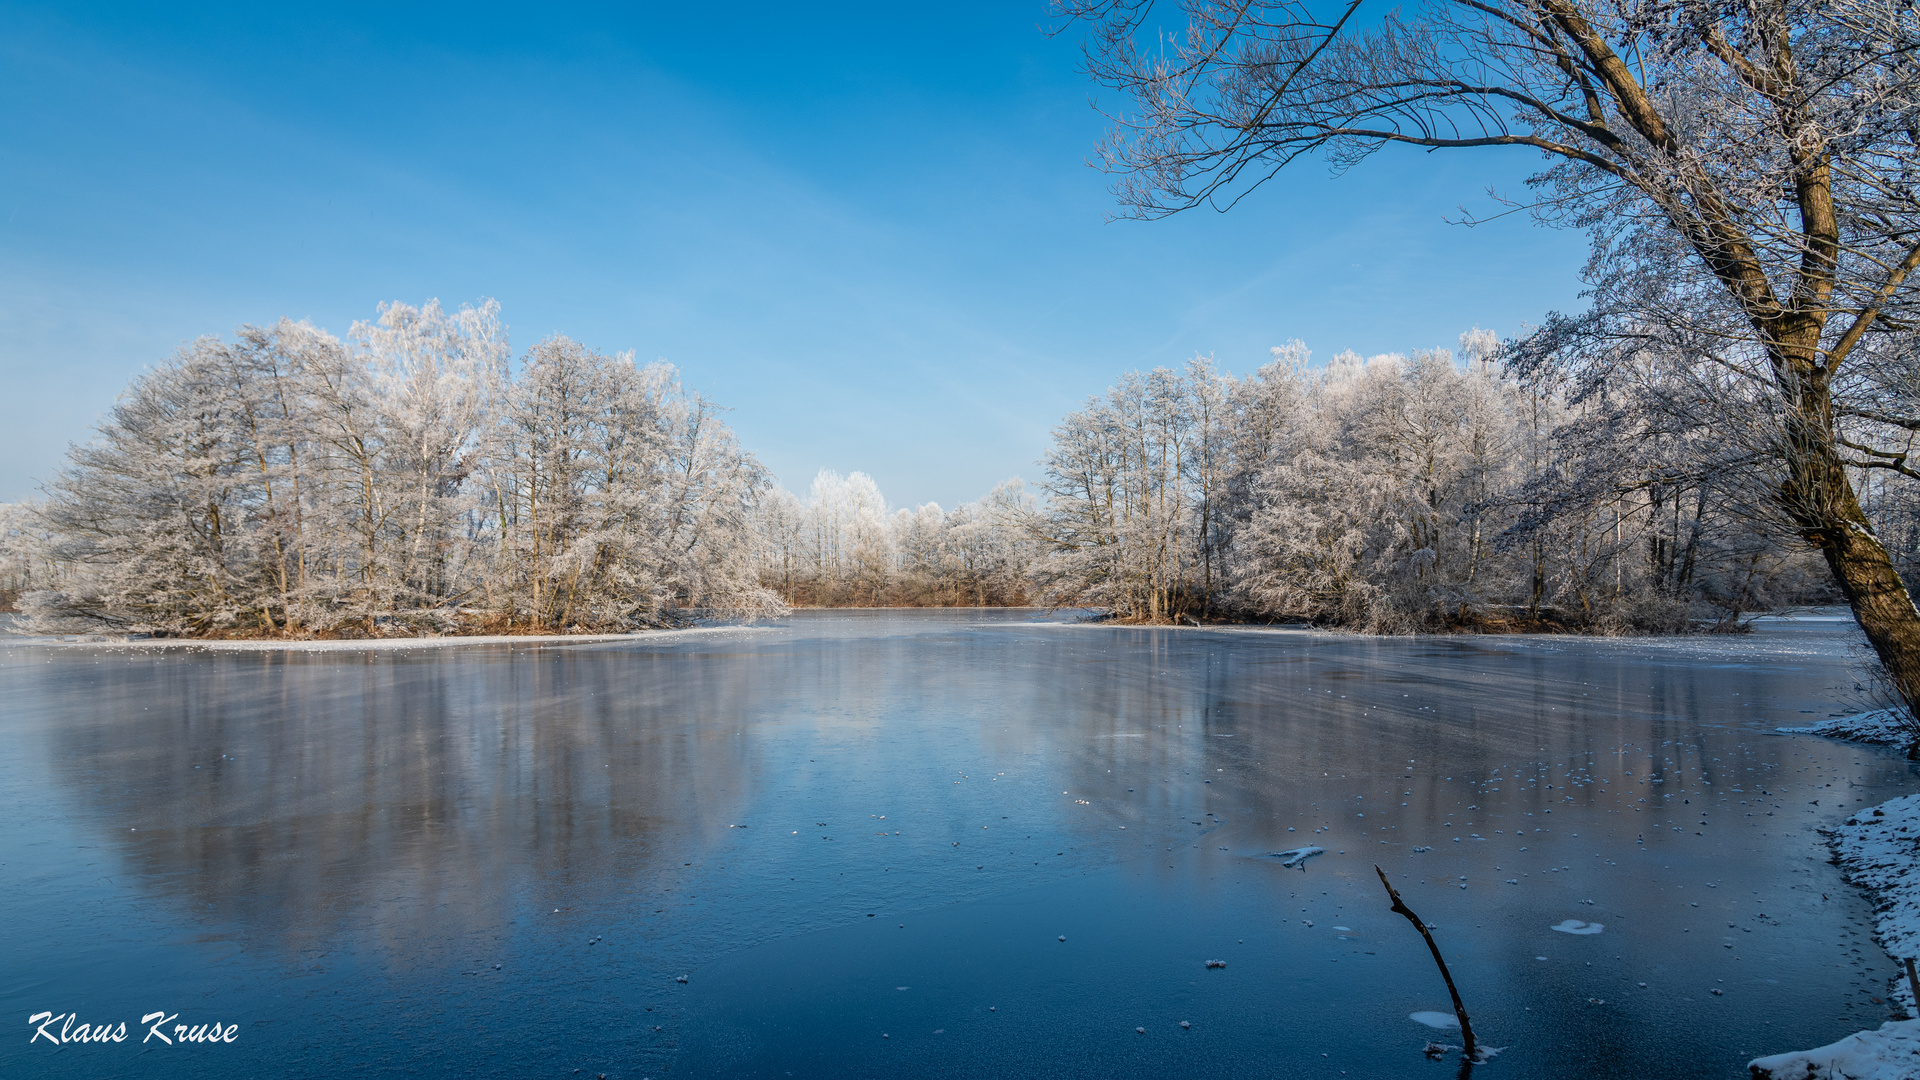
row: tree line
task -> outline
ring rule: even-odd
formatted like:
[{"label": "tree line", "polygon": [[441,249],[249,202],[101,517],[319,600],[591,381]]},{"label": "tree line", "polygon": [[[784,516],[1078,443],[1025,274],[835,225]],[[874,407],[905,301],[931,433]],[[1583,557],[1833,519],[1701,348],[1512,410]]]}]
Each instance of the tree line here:
[{"label": "tree line", "polygon": [[345,341],[303,322],[242,327],[231,341],[202,337],[135,379],[88,442],[74,446],[37,505],[9,510],[4,576],[45,625],[89,625],[183,635],[323,635],[612,630],[674,623],[700,612],[749,617],[780,610],[780,601],[758,584],[752,550],[754,507],[772,481],[703,397],[681,388],[674,368],[596,352],[559,335],[538,343],[514,367],[494,302],[447,313],[436,303],[383,305],[376,320],[355,323]]},{"label": "tree line", "polygon": [[[1742,463],[1769,429],[1759,402],[1729,426],[1731,388],[1703,386],[1650,341],[1598,383],[1538,359],[1554,326],[1507,344],[1476,328],[1459,347],[1364,358],[1346,351],[1319,365],[1297,340],[1245,377],[1218,371],[1210,360],[1130,374],[1057,424],[1033,489],[1014,478],[971,504],[892,509],[870,476],[822,471],[804,498],[777,486],[702,397],[682,389],[672,367],[604,355],[556,335],[512,363],[494,303],[452,311],[393,303],[340,339],[301,322],[242,328],[231,342],[204,337],[138,378],[35,503],[0,507],[0,600],[17,599],[44,624],[214,636],[325,636],[625,630],[711,616],[755,618],[798,606],[1037,606],[1088,608],[1131,622],[1291,621],[1370,632],[1529,630],[1623,633],[1738,627],[1750,613],[1838,598],[1817,557]],[[1853,479],[1873,526],[1903,574],[1920,572],[1920,487],[1896,472],[1857,469]]]},{"label": "tree line", "polygon": [[[1044,462],[1043,502],[1023,517],[1046,551],[1033,568],[1037,592],[1050,603],[1092,605],[1138,621],[1284,620],[1386,633],[1477,629],[1672,632],[1702,627],[1737,628],[1744,616],[1790,604],[1839,599],[1816,554],[1779,522],[1739,471],[1715,467],[1737,442],[1710,423],[1680,424],[1668,400],[1682,388],[1654,378],[1636,393],[1591,394],[1565,380],[1522,376],[1495,358],[1521,352],[1478,330],[1462,335],[1460,358],[1444,349],[1363,358],[1348,351],[1317,367],[1301,342],[1275,349],[1273,361],[1247,377],[1221,373],[1207,360],[1130,375],[1060,423]],[[1877,519],[1909,574],[1920,568],[1919,525],[1912,486],[1863,477]]]},{"label": "tree line", "polygon": [[[1565,348],[1557,323],[1506,344],[1478,328],[1460,336],[1460,347],[1363,358],[1347,351],[1318,366],[1300,341],[1273,350],[1273,361],[1246,377],[1218,371],[1210,360],[1130,374],[1057,424],[1033,492],[1016,480],[952,512],[930,505],[891,511],[870,477],[822,472],[806,499],[775,489],[757,515],[761,581],[792,605],[853,606],[1025,603],[1091,609],[1128,622],[1289,621],[1378,633],[1492,630],[1651,633],[1741,629],[1753,613],[1844,599],[1814,548],[1803,540],[1753,466],[1779,424],[1731,379],[1707,383],[1653,336],[1609,363],[1607,380],[1541,360]],[[1920,578],[1920,486],[1894,471],[1855,468],[1850,480],[1900,574]],[[1875,420],[1855,416],[1841,424],[1848,436],[1870,439]],[[1851,386],[1842,402],[1858,407],[1874,388]]]},{"label": "tree line", "polygon": [[[1293,621],[1372,632],[1527,629],[1633,633],[1736,626],[1753,612],[1837,598],[1816,557],[1739,464],[1766,423],[1718,424],[1730,408],[1651,351],[1629,362],[1642,378],[1591,385],[1534,361],[1539,335],[1504,344],[1477,328],[1449,349],[1363,358],[1347,351],[1318,366],[1297,340],[1246,377],[1218,371],[1209,360],[1130,374],[1057,425],[1034,490],[1014,478],[971,504],[892,509],[870,476],[822,471],[804,498],[777,487],[704,399],[681,388],[672,367],[598,353],[558,335],[533,347],[514,369],[492,302],[455,312],[393,303],[341,340],[301,322],[242,328],[231,342],[205,337],[138,378],[35,503],[0,508],[0,600],[18,598],[45,623],[196,635],[374,636],[428,633],[628,630],[704,616],[760,617],[794,606],[1040,606],[1090,608],[1127,621]],[[1920,488],[1894,472],[1857,470],[1860,499],[1903,573],[1920,571]]]}]

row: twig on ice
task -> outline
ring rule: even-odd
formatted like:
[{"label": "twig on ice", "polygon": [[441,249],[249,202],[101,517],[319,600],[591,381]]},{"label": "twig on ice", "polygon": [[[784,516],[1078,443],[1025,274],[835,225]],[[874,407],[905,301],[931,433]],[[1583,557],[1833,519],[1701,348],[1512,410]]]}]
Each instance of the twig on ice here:
[{"label": "twig on ice", "polygon": [[1428,946],[1448,988],[1454,1009],[1461,1028],[1464,1044],[1463,1052],[1468,1061],[1475,1059],[1477,1051],[1476,1041],[1470,1023],[1469,1018],[1442,954],[1425,923],[1407,906],[1377,864],[1375,869],[1391,900],[1391,910],[1406,917],[1420,933]]}]

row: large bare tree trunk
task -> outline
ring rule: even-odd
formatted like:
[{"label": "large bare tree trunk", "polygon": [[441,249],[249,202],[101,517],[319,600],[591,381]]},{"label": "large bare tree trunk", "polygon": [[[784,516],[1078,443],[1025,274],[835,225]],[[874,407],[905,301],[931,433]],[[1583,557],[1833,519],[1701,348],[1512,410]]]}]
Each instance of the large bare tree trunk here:
[{"label": "large bare tree trunk", "polygon": [[[1911,711],[1920,716],[1920,614],[1884,546],[1876,536],[1838,460],[1829,457],[1824,507],[1810,507],[1789,492],[1789,508],[1801,526],[1804,538],[1818,547],[1897,692]],[[1791,486],[1799,486],[1800,467]],[[1809,465],[1809,473],[1819,465]]]},{"label": "large bare tree trunk", "polygon": [[1809,538],[1818,542],[1832,572],[1848,599],[1855,616],[1908,708],[1920,716],[1920,614],[1879,539],[1874,536],[1856,505],[1854,518],[1838,521]]},{"label": "large bare tree trunk", "polygon": [[1808,361],[1814,355],[1812,349],[1787,349],[1775,361],[1775,370],[1788,384],[1792,407],[1787,416],[1786,463],[1788,474],[1779,498],[1805,538],[1821,552],[1896,691],[1901,695],[1910,713],[1920,717],[1920,613],[1866,515],[1836,447],[1830,394],[1824,372]]}]

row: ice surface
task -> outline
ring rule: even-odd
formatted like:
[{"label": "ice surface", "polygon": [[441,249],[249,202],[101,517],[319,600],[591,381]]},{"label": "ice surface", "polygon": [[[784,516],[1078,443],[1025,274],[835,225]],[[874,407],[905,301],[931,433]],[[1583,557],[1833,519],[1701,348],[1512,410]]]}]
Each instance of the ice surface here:
[{"label": "ice surface", "polygon": [[[855,1010],[901,1028],[909,1046],[978,1000],[1015,997],[1062,1020],[1022,1035],[974,1033],[974,1045],[942,1052],[959,1061],[981,1054],[1001,1060],[1007,1072],[1046,1072],[1063,1057],[1096,1062],[1110,1052],[1114,1018],[1164,1024],[1165,986],[1198,995],[1193,1034],[1208,1041],[1181,1051],[1241,1061],[1247,1074],[1307,1075],[1323,1061],[1298,1040],[1272,1040],[1259,1002],[1234,991],[1242,977],[1217,969],[1191,974],[1191,958],[1224,958],[1228,932],[1244,937],[1271,905],[1273,880],[1221,871],[1193,819],[1210,810],[1276,840],[1293,823],[1309,835],[1327,820],[1355,855],[1368,851],[1441,894],[1462,872],[1479,873],[1481,899],[1472,905],[1408,897],[1421,914],[1442,921],[1448,951],[1509,957],[1546,944],[1526,921],[1586,895],[1606,902],[1615,926],[1634,918],[1650,932],[1615,933],[1615,947],[1571,946],[1541,967],[1504,970],[1492,1006],[1462,983],[1476,1011],[1490,1009],[1487,1035],[1526,1041],[1528,1053],[1560,1058],[1564,1074],[1634,1077],[1724,1076],[1757,1054],[1813,1047],[1848,1034],[1833,1018],[1853,1014],[1861,1028],[1876,1028],[1888,1014],[1859,1005],[1856,988],[1886,998],[1879,982],[1864,987],[1836,961],[1851,961],[1857,934],[1834,956],[1819,934],[1774,927],[1766,974],[1781,977],[1762,1006],[1731,988],[1725,998],[1690,990],[1698,1006],[1627,987],[1650,974],[1648,960],[1697,960],[1706,949],[1723,953],[1709,920],[1676,937],[1652,931],[1678,911],[1694,922],[1707,916],[1685,900],[1741,902],[1765,895],[1767,912],[1801,897],[1806,862],[1803,823],[1836,826],[1858,803],[1833,812],[1831,795],[1914,791],[1897,756],[1823,739],[1757,738],[1750,715],[1721,708],[1753,699],[1778,702],[1776,723],[1812,722],[1827,713],[1790,718],[1788,705],[1809,704],[1841,677],[1838,666],[1721,665],[1703,635],[1672,663],[1646,663],[1638,645],[1557,638],[1550,641],[1328,638],[1312,652],[1313,665],[1335,658],[1360,690],[1332,711],[1301,712],[1312,723],[1266,724],[1239,717],[1236,738],[1204,743],[1231,701],[1279,701],[1300,687],[1309,669],[1298,645],[1239,638],[1233,660],[1242,678],[1208,679],[1225,659],[1213,638],[1169,654],[1147,634],[1114,631],[1098,652],[1076,631],[1072,648],[1042,643],[995,646],[960,615],[798,614],[781,633],[730,633],[723,649],[718,636],[523,648],[458,639],[401,663],[365,663],[368,652],[329,652],[284,665],[253,665],[262,655],[140,657],[124,664],[126,648],[0,648],[18,664],[0,669],[16,756],[0,789],[15,804],[74,807],[51,819],[65,832],[94,830],[145,874],[192,875],[210,900],[232,887],[246,888],[249,901],[233,932],[261,936],[307,927],[316,913],[338,923],[343,946],[379,951],[376,926],[405,926],[405,946],[383,976],[394,998],[423,1000],[446,993],[435,958],[491,936],[519,994],[551,993],[581,979],[580,957],[664,973],[703,970],[702,985],[662,981],[684,1000],[687,1031],[608,1044],[607,1050],[670,1058],[680,1071],[770,1072],[804,1052],[871,1076],[890,1072],[882,1060],[864,1058],[871,1031],[853,1033],[836,1019]],[[188,957],[184,974],[169,948],[127,953],[128,944],[103,940],[76,960],[66,955],[96,925],[132,920],[180,934],[198,924],[173,891],[121,876],[95,886],[96,869],[75,870],[44,890],[38,883],[72,853],[30,865],[24,853],[43,849],[16,844],[22,855],[0,854],[10,872],[28,865],[38,898],[9,929],[13,942],[65,940],[0,962],[15,986],[41,986],[77,1000],[124,991],[91,986],[110,968],[151,972],[116,976],[135,998],[191,985],[232,986],[206,1000],[249,1009],[253,998],[271,1001],[288,979],[281,965]],[[1350,1077],[1398,1075],[1428,1037],[1447,1044],[1460,1035],[1450,1027],[1397,1039],[1366,1027],[1368,1003],[1380,1003],[1379,964],[1360,943],[1289,935],[1281,928],[1235,949],[1235,970],[1302,962],[1297,950],[1339,959],[1312,970],[1314,991],[1298,1003],[1300,1019],[1343,1047]],[[1822,806],[1795,812],[1791,837],[1762,812],[1751,818],[1696,793],[1680,813],[1720,807],[1704,837],[1671,833],[1673,846],[1657,854],[1618,848],[1652,823],[1645,813],[1612,813],[1650,788],[1615,795],[1600,781],[1652,768],[1671,755],[1668,791],[1682,775],[1712,793],[1769,781],[1784,795],[1833,779],[1832,791],[1808,791]],[[1338,876],[1349,867],[1371,879],[1371,859],[1348,865],[1343,856],[1315,878],[1293,879],[1301,903],[1271,914],[1318,922],[1375,911],[1377,883]],[[354,1046],[402,1065],[436,1065],[448,1053],[484,1065],[487,1047],[512,1052],[455,1009],[426,1041],[385,1043],[372,1034]],[[336,1028],[384,1031],[379,996],[347,994],[298,1016],[288,1009],[287,1044],[322,1045]],[[551,893],[552,919],[519,919],[510,909],[542,897],[553,823],[591,812],[600,824],[568,839],[566,905],[580,913],[561,918],[562,893]],[[319,879],[263,877],[257,850],[290,837],[289,850],[323,841],[344,856]],[[1467,741],[1446,723],[1410,729],[1388,707],[1415,678],[1454,715],[1474,716],[1478,737]],[[1582,992],[1612,997],[1607,1007],[1578,1004],[1577,1017],[1635,1030],[1632,1040],[1599,1041],[1563,1007],[1542,1016],[1541,1003],[1588,976],[1600,980]],[[484,811],[392,826],[365,806],[450,805],[482,797]],[[622,1018],[637,998],[613,1004],[586,1003],[582,1021],[604,1031],[651,1030]],[[1026,951],[1063,920],[1076,928],[1076,949],[1039,964]],[[439,909],[426,889],[377,891],[399,877],[472,890],[454,910]],[[1455,864],[1462,854],[1436,844],[1487,826],[1487,865]],[[1397,919],[1368,930],[1405,961],[1426,950]],[[839,854],[819,850],[854,846],[862,821],[882,814],[905,835]],[[1521,691],[1544,678],[1553,694],[1578,695],[1579,715],[1567,721],[1565,708],[1536,716],[1538,695]],[[1195,782],[1219,764],[1238,770],[1238,789],[1201,800]],[[1495,765],[1539,771],[1539,784],[1500,783],[1497,795],[1478,790]],[[877,918],[857,916],[860,927],[840,927],[852,912],[916,912],[907,927],[876,935]],[[1361,840],[1350,806],[1366,805],[1373,836],[1433,849],[1419,854]],[[229,844],[207,847],[199,822],[255,821]],[[1538,855],[1530,862],[1493,830],[1523,824]],[[796,827],[807,816],[826,820],[844,845],[824,843]],[[1100,738],[1139,725],[1143,713],[1168,722],[1145,738]],[[881,718],[871,733],[849,742],[842,723],[848,716]],[[1516,659],[1483,679],[1449,677],[1485,666],[1488,653]],[[1711,1023],[1667,1022],[1679,1008],[1721,1010]],[[951,848],[985,823],[1008,844],[990,853],[982,838]],[[645,837],[607,825],[615,812],[648,820]],[[583,931],[621,942],[619,953],[578,948]],[[7,1068],[24,1043],[0,1052],[0,1076],[39,1071],[45,1064]],[[1522,884],[1495,893],[1494,864],[1512,865]],[[1673,716],[1657,715],[1648,690],[1665,702],[1700,702]],[[982,741],[994,721],[1024,733],[1016,740]],[[1405,747],[1406,768],[1386,769],[1381,746]],[[1171,974],[1128,981],[1138,957]],[[1697,860],[1656,881],[1658,864],[1689,853]],[[316,885],[327,894],[327,912],[316,912],[301,898]],[[270,1053],[227,1072],[275,1071]],[[1269,858],[1260,840],[1241,840],[1232,852]],[[399,769],[419,745],[434,753],[420,768]],[[891,990],[892,977],[909,973],[923,981],[907,991]],[[529,753],[517,733],[536,730],[545,749]],[[667,1060],[648,1060],[631,1071],[660,1077]],[[764,762],[780,782],[768,783],[741,762]],[[1034,904],[1010,907],[1002,898],[1033,889]],[[1324,729],[1335,721],[1355,734],[1329,743]],[[1805,765],[1818,781],[1770,775]],[[274,771],[291,760],[301,769],[298,785]],[[1137,1070],[1177,1074],[1169,1056]],[[1005,770],[998,783],[953,785],[966,772],[983,781]],[[68,983],[48,984],[46,970],[75,973]],[[932,897],[956,914],[936,924]],[[1154,798],[1115,800],[1131,785]],[[1629,857],[1649,860],[1648,873],[1626,869]],[[746,723],[713,720],[715,704]],[[751,829],[710,829],[730,816]],[[418,843],[422,827],[451,842]],[[1240,758],[1218,754],[1229,741],[1242,748]],[[1701,875],[1721,879],[1719,891],[1695,882]],[[1137,1035],[1143,1048],[1174,1042]],[[1176,845],[1164,860],[1138,858]],[[758,1056],[740,1057],[743,1047],[764,1045]],[[990,854],[1005,862],[975,872]],[[1600,712],[1621,720],[1594,726]],[[1083,790],[1063,795],[1055,780]],[[1431,968],[1409,983],[1433,982]],[[1555,826],[1536,840],[1534,825]],[[762,965],[782,974],[761,979]],[[949,1025],[947,1043],[963,1036]]]}]

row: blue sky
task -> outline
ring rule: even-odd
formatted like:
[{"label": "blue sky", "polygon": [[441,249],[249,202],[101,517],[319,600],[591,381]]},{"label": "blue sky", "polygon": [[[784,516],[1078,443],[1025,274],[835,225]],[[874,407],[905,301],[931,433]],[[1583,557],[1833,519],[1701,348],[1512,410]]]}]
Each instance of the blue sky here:
[{"label": "blue sky", "polygon": [[0,501],[29,496],[134,374],[190,338],[291,315],[342,332],[382,301],[499,299],[518,352],[557,330],[594,347],[678,364],[687,383],[726,406],[742,442],[797,491],[821,468],[868,471],[895,505],[965,502],[1011,474],[1034,477],[1053,422],[1124,372],[1208,355],[1235,372],[1259,366],[1271,346],[1299,336],[1319,357],[1447,345],[1475,324],[1510,336],[1551,309],[1576,309],[1584,239],[1511,217],[1472,229],[1446,223],[1462,206],[1487,211],[1487,187],[1514,192],[1537,161],[1528,153],[1384,154],[1339,179],[1315,163],[1269,185],[1228,215],[1194,211],[1162,222],[1112,221],[1108,179],[1086,165],[1103,128],[1072,37],[1048,39],[1045,0],[955,5],[546,5],[0,4]]}]

